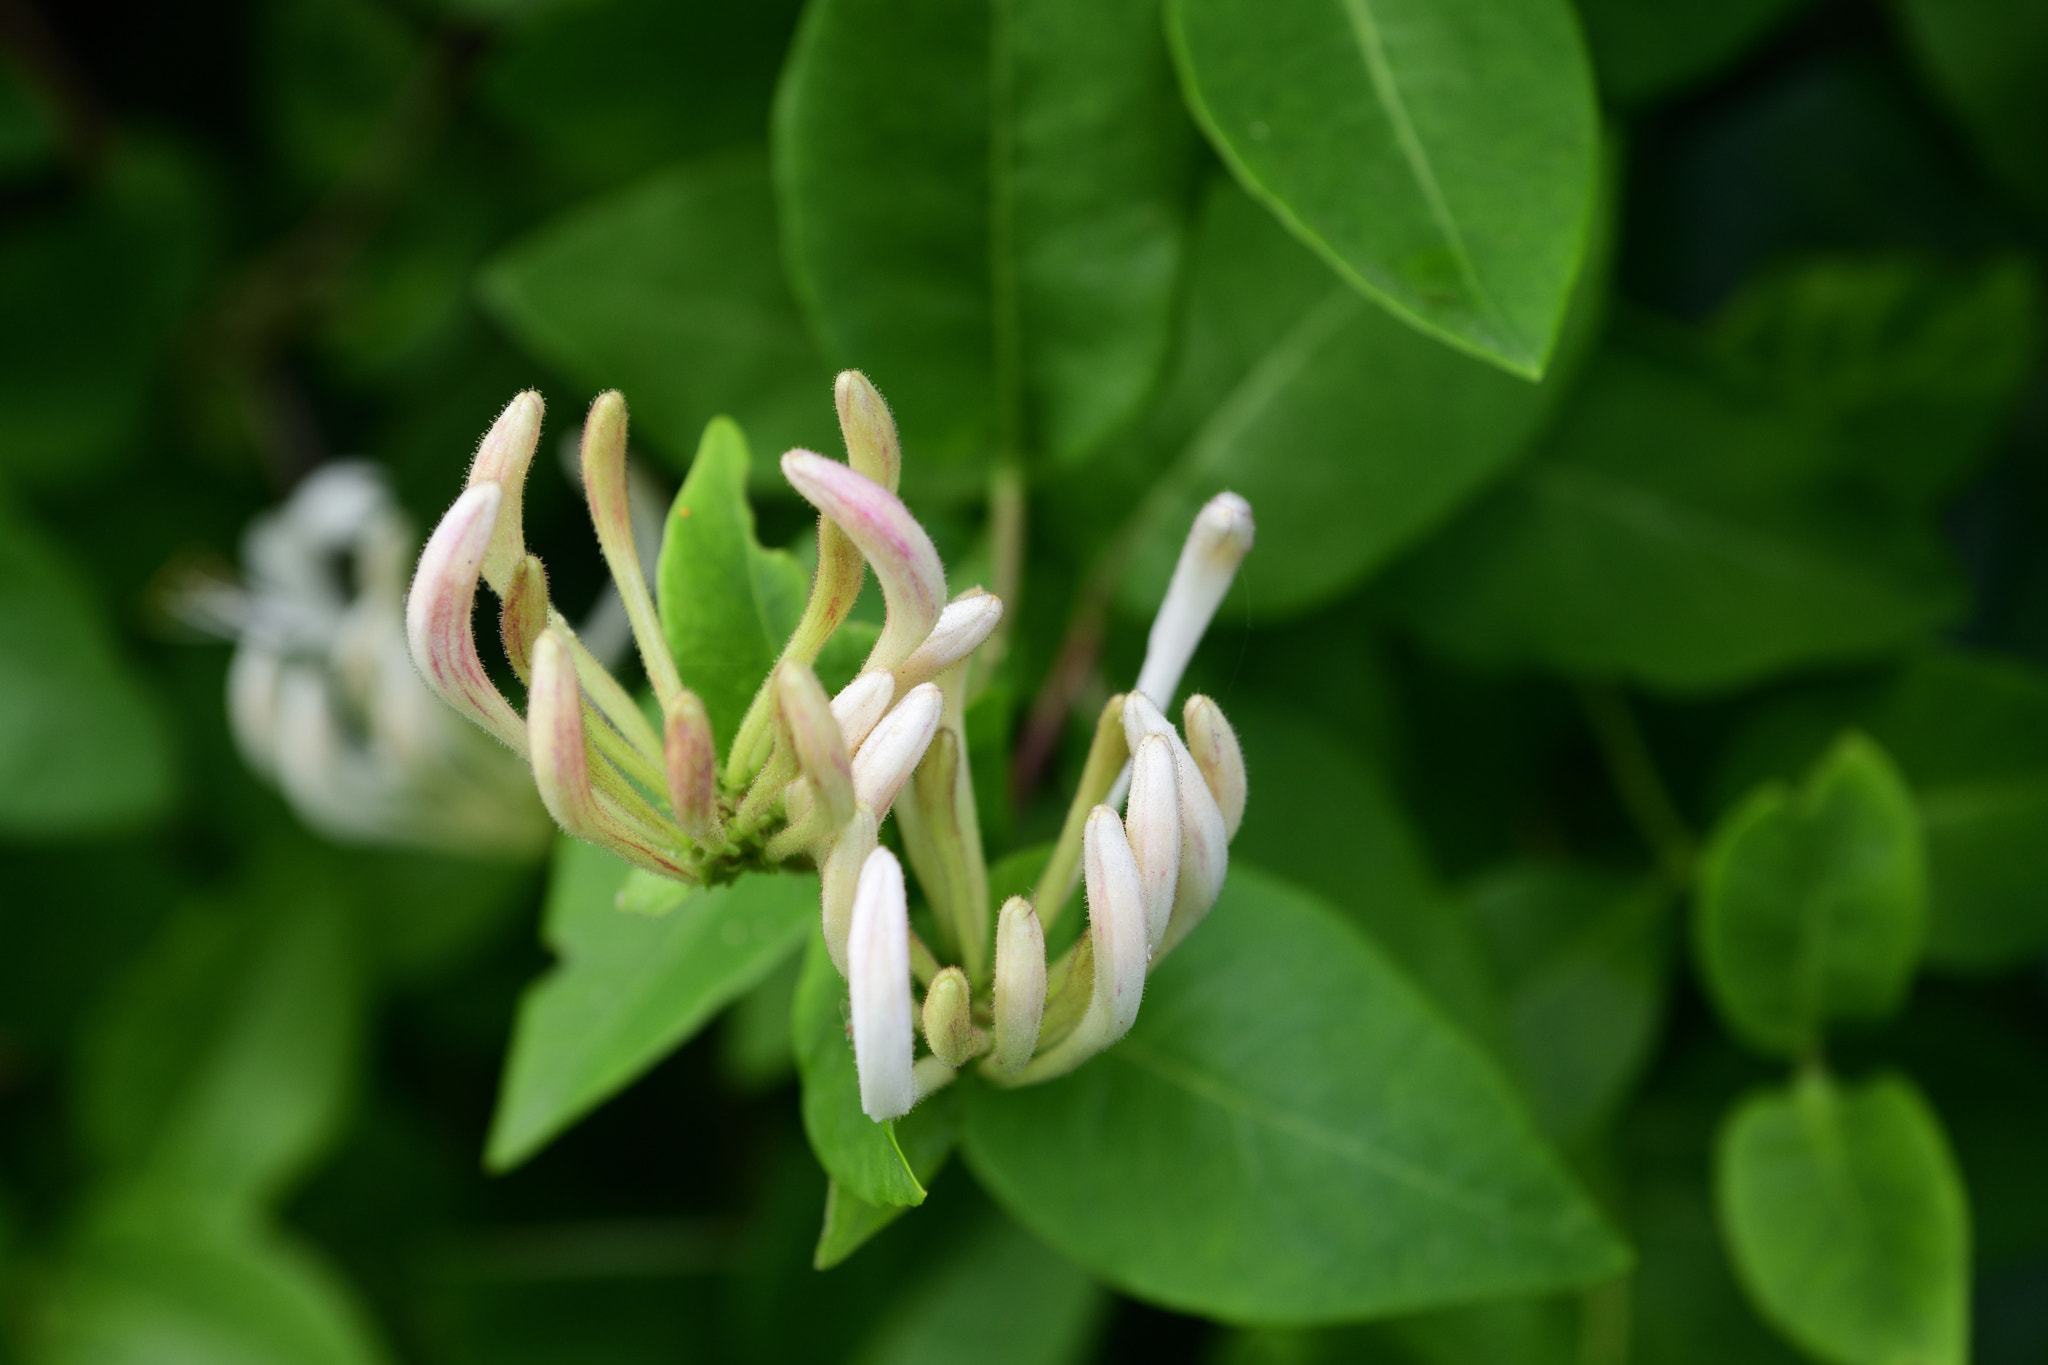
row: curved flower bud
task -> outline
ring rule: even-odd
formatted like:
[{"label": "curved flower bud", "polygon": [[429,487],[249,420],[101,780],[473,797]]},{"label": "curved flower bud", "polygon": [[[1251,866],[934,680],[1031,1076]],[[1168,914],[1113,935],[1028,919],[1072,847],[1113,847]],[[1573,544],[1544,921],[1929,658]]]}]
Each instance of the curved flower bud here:
[{"label": "curved flower bud", "polygon": [[854,815],[837,834],[820,867],[821,885],[822,931],[829,955],[843,977],[848,973],[847,946],[853,907],[860,873],[868,857],[877,847],[877,818],[871,807],[857,806]]},{"label": "curved flower bud", "polygon": [[529,660],[536,642],[548,623],[550,607],[544,566],[538,556],[528,553],[520,560],[512,572],[502,598],[500,621],[501,642],[509,661],[522,682],[529,680]]},{"label": "curved flower bud", "polygon": [[1167,930],[1156,950],[1160,956],[1171,949],[1204,917],[1220,893],[1227,870],[1229,836],[1222,811],[1184,743],[1147,695],[1133,692],[1123,708],[1127,738],[1142,742],[1145,735],[1163,735],[1173,745],[1181,818],[1180,861],[1172,911]]},{"label": "curved flower bud", "polygon": [[593,402],[584,427],[580,458],[587,502],[603,555],[626,611],[648,680],[665,712],[683,686],[644,575],[635,540],[626,458],[627,408],[618,391],[606,391]]},{"label": "curved flower bud", "polygon": [[857,750],[886,712],[898,692],[892,675],[886,671],[861,674],[832,699],[831,710],[839,724],[843,740],[849,752]]},{"label": "curved flower bud", "polygon": [[997,920],[993,991],[993,1068],[1006,1073],[1020,1070],[1036,1051],[1046,998],[1047,968],[1043,929],[1029,901],[1014,895],[1004,904]]},{"label": "curved flower bud", "polygon": [[1250,504],[1236,493],[1221,492],[1209,501],[1196,516],[1149,634],[1147,651],[1136,688],[1162,707],[1170,703],[1190,660],[1254,540],[1254,524]]},{"label": "curved flower bud", "polygon": [[535,780],[545,807],[561,827],[575,837],[595,840],[602,821],[588,766],[581,691],[569,650],[555,632],[544,632],[532,652],[532,681],[529,688],[528,723]]},{"label": "curved flower bud", "polygon": [[956,1069],[972,1057],[976,1042],[972,1020],[971,988],[965,972],[959,966],[948,966],[938,973],[927,988],[921,1014],[921,1026],[931,1053]]},{"label": "curved flower bud", "polygon": [[891,491],[847,466],[808,451],[791,450],[780,461],[786,478],[806,500],[846,532],[873,568],[882,587],[887,613],[885,626],[863,671],[893,669],[912,653],[934,627],[946,598],[944,569],[927,533]]},{"label": "curved flower bud", "polygon": [[715,740],[706,709],[697,693],[685,688],[665,715],[664,754],[668,792],[675,821],[689,837],[702,843],[722,837],[717,799]]},{"label": "curved flower bud", "polygon": [[886,814],[904,784],[921,761],[937,729],[943,710],[943,696],[936,684],[925,683],[907,693],[877,725],[853,757],[852,772],[856,800],[881,815]]},{"label": "curved flower bud", "polygon": [[1172,910],[1179,873],[1182,818],[1176,780],[1176,761],[1171,741],[1159,734],[1146,735],[1137,748],[1125,821],[1126,832],[1141,878],[1145,914],[1147,953],[1156,950],[1164,936]]},{"label": "curved flower bud", "polygon": [[1090,815],[1084,838],[1084,876],[1095,971],[1089,1021],[1081,1026],[1093,1033],[1095,1050],[1108,1046],[1126,1033],[1138,1014],[1149,958],[1142,878],[1121,822],[1109,806],[1096,806]]},{"label": "curved flower bud", "polygon": [[894,671],[898,689],[905,690],[936,677],[946,669],[968,656],[988,638],[1003,616],[1001,599],[976,588],[944,608],[930,634]]},{"label": "curved flower bud", "polygon": [[523,493],[525,476],[538,444],[544,410],[542,396],[530,389],[515,396],[498,417],[480,443],[468,476],[467,487],[496,486],[503,496],[502,515],[494,529],[480,571],[493,590],[503,596],[519,562],[526,556],[523,540]]},{"label": "curved flower bud", "polygon": [[1183,719],[1187,748],[1223,814],[1226,838],[1232,840],[1241,825],[1247,799],[1247,775],[1240,741],[1216,702],[1204,694],[1191,695],[1184,706]]},{"label": "curved flower bud", "polygon": [[835,380],[835,404],[851,467],[893,493],[898,489],[901,465],[901,448],[896,425],[887,403],[864,374],[854,369],[841,372]]},{"label": "curved flower bud", "polygon": [[853,903],[847,948],[853,1043],[863,1111],[877,1123],[904,1115],[913,1107],[919,1091],[913,1070],[914,1028],[909,958],[907,901],[901,865],[888,849],[878,848],[869,854],[861,869]]},{"label": "curved flower bud", "polygon": [[778,711],[795,752],[798,763],[831,828],[842,826],[853,814],[855,802],[851,759],[830,702],[810,665],[797,660],[787,660],[777,668],[776,679]]},{"label": "curved flower bud", "polygon": [[439,524],[423,550],[406,605],[407,640],[415,665],[427,685],[450,705],[523,756],[527,752],[526,725],[486,676],[475,646],[471,618],[478,579],[505,499],[495,483],[482,483],[465,490]]}]

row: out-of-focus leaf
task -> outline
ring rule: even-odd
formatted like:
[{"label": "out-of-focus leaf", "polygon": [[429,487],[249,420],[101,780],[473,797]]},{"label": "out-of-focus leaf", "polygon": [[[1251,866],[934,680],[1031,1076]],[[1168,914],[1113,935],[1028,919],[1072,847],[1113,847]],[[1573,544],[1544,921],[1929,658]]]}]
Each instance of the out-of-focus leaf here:
[{"label": "out-of-focus leaf", "polygon": [[363,975],[343,903],[333,888],[278,866],[254,877],[222,902],[194,904],[172,918],[152,947],[117,981],[85,1040],[79,1081],[81,1126],[109,1174],[221,1208],[245,1209],[272,1199],[297,1178],[333,1137],[349,1091],[361,1022]]},{"label": "out-of-focus leaf", "polygon": [[1580,1365],[1579,1343],[1585,1332],[1576,1321],[1571,1299],[1516,1299],[1404,1316],[1381,1323],[1316,1330],[1267,1329],[1237,1332],[1212,1365],[1482,1365]]},{"label": "out-of-focus leaf", "polygon": [[1857,1086],[1840,1086],[1821,1072],[1805,1072],[1786,1090],[1756,1092],[1743,1101],[1721,1132],[1716,1155],[1717,1205],[1734,1264],[1758,1309],[1796,1343],[1819,1358],[1854,1365],[1885,1365],[1906,1361],[1958,1365],[1967,1358],[1969,1279],[1968,1203],[1938,1120],[1909,1081],[1888,1075]]},{"label": "out-of-focus leaf", "polygon": [[1253,7],[1226,0],[1170,0],[1168,27],[1191,107],[1241,182],[1357,288],[1415,327],[1518,375],[1540,377],[1552,353],[1584,255],[1597,199],[1599,125],[1591,71],[1567,0],[1473,0],[1428,4],[1405,0],[1277,0]]},{"label": "out-of-focus leaf", "polygon": [[264,114],[260,125],[275,145],[282,161],[304,189],[324,190],[368,158],[378,137],[388,137],[397,101],[406,93],[407,82],[421,76],[427,50],[419,35],[392,8],[372,0],[275,0],[258,10],[261,59],[254,64]]},{"label": "out-of-focus leaf", "polygon": [[560,960],[521,998],[485,1163],[496,1171],[516,1166],[693,1035],[719,1010],[767,976],[796,946],[816,914],[817,885],[811,876],[752,875],[726,886],[696,891],[659,919],[622,913],[615,904],[629,868],[606,851],[565,838],[558,847],[550,880],[544,937]]},{"label": "out-of-focus leaf", "polygon": [[808,8],[777,97],[774,152],[792,272],[830,355],[867,371],[895,406],[909,451],[906,478],[977,487],[986,461],[1006,453],[1080,459],[1133,417],[1166,360],[1182,240],[1190,137],[1149,0],[1066,0],[1020,7],[975,0],[822,0]]},{"label": "out-of-focus leaf", "polygon": [[1900,1005],[1920,957],[1926,918],[1925,854],[1913,797],[1889,757],[1870,739],[1852,732],[1836,743],[1796,792],[1776,781],[1760,787],[1720,821],[1702,860],[1695,925],[1699,960],[1706,985],[1730,1026],[1752,1045],[1794,1054],[1814,1047],[1828,1019],[1881,1017]]},{"label": "out-of-focus leaf", "polygon": [[6,502],[0,499],[0,831],[17,838],[61,836],[132,824],[153,815],[170,796],[172,781],[171,751],[154,702],[119,656],[96,603],[70,564]]},{"label": "out-of-focus leaf", "polygon": [[1533,662],[1584,675],[1623,675],[1677,691],[1726,687],[1796,665],[1872,654],[1912,643],[1955,614],[1960,595],[1945,554],[1918,512],[1842,495],[1830,448],[1815,442],[1804,424],[1730,395],[1691,366],[1645,352],[1612,348],[1599,358],[1543,450],[1401,568],[1397,591],[1401,609],[1420,631],[1460,657],[1492,663]]},{"label": "out-of-focus leaf", "polygon": [[1106,1297],[1087,1275],[1005,1219],[996,1216],[963,1244],[951,1248],[946,1264],[907,1293],[852,1358],[859,1365],[953,1365],[966,1343],[977,1365],[1069,1365],[1083,1358],[1107,1307]]},{"label": "out-of-focus leaf", "polygon": [[1560,1143],[1581,1138],[1609,1118],[1648,1058],[1663,1012],[1669,954],[1668,895],[1658,884],[1622,880],[1585,869],[1531,864],[1504,869],[1485,877],[1466,891],[1470,914],[1485,941],[1501,993],[1506,1051],[1511,1071],[1524,1082],[1538,1123]]},{"label": "out-of-focus leaf", "polygon": [[2048,12],[2027,0],[1893,0],[1913,52],[1937,92],[1976,142],[1978,153],[1991,170],[2042,212],[2048,212],[2048,96],[2039,77],[2048,56]]},{"label": "out-of-focus leaf", "polygon": [[802,1118],[810,1146],[835,1186],[865,1203],[892,1208],[921,1204],[927,1194],[894,1134],[899,1120],[876,1123],[863,1112],[851,1039],[846,985],[833,964],[821,936],[813,934],[792,1011],[792,1030],[802,1088]]},{"label": "out-of-focus leaf", "polygon": [[658,595],[664,630],[682,680],[702,698],[721,752],[728,746],[755,693],[776,662],[802,611],[810,582],[790,553],[763,549],[755,538],[754,515],[745,493],[751,456],[745,435],[732,421],[719,417],[706,428],[687,477],[670,509],[663,536],[658,573]]},{"label": "out-of-focus leaf", "polygon": [[1616,101],[1633,105],[1670,95],[1698,82],[1737,60],[1807,0],[1576,0],[1600,86]]},{"label": "out-of-focus leaf", "polygon": [[1018,1221],[1114,1286],[1176,1308],[1252,1323],[1317,1323],[1413,1310],[1474,1298],[1583,1286],[1621,1272],[1629,1255],[1565,1174],[1490,1061],[1444,1020],[1383,956],[1321,901],[1238,862],[1213,914],[1151,977],[1137,1024],[1124,1040],[1065,1079],[1009,1092],[979,1085],[968,1091],[967,1155],[974,1171]]},{"label": "out-of-focus leaf", "polygon": [[[949,1088],[922,1101],[912,1112],[894,1123],[894,1135],[904,1159],[917,1183],[927,1190],[957,1144],[960,1124],[959,1091]],[[841,1263],[907,1211],[909,1206],[871,1204],[832,1180],[828,1185],[823,1225],[813,1255],[813,1266],[823,1271]]]},{"label": "out-of-focus leaf", "polygon": [[794,955],[760,983],[736,1001],[726,1015],[719,1038],[720,1074],[739,1092],[758,1092],[775,1088],[794,1078],[795,1060],[790,1024],[795,990],[801,974],[802,958]]},{"label": "out-of-focus leaf", "polygon": [[56,128],[42,104],[23,84],[14,71],[0,66],[0,181],[35,171],[47,164],[57,150]]},{"label": "out-of-focus leaf", "polygon": [[525,348],[590,389],[619,388],[631,405],[635,429],[679,466],[713,416],[731,413],[768,449],[835,449],[829,381],[787,288],[778,255],[775,211],[762,154],[745,148],[675,167],[577,208],[507,249],[486,266],[479,283],[483,304]]}]

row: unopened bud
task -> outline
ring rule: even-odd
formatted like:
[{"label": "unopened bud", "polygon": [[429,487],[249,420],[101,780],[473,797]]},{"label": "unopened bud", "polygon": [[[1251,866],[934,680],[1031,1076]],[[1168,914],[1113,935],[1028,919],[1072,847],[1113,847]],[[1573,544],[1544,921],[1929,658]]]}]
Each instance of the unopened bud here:
[{"label": "unopened bud", "polygon": [[503,493],[496,484],[486,482],[466,489],[446,514],[424,547],[406,605],[407,636],[414,663],[429,688],[460,712],[523,756],[527,752],[526,725],[485,674],[475,646],[471,620],[478,578],[503,505]]},{"label": "unopened bud", "polygon": [[1046,998],[1047,968],[1043,929],[1030,903],[1019,895],[1005,902],[997,920],[993,992],[993,1065],[1005,1074],[1021,1069],[1036,1051]]},{"label": "unopened bud", "polygon": [[1194,762],[1215,799],[1223,817],[1226,839],[1233,839],[1241,824],[1247,800],[1247,775],[1240,741],[1218,705],[1206,695],[1196,693],[1187,700],[1183,715],[1186,743]]},{"label": "unopened bud", "polygon": [[1169,704],[1195,651],[1253,542],[1255,528],[1249,503],[1235,493],[1223,492],[1211,499],[1196,516],[1149,634],[1147,651],[1136,688],[1162,707]]},{"label": "unopened bud", "polygon": [[1171,741],[1163,735],[1146,735],[1136,749],[1125,821],[1126,831],[1142,882],[1148,954],[1157,948],[1166,931],[1176,893],[1181,853],[1181,812],[1177,790],[1175,757]]},{"label": "unopened bud", "polygon": [[855,896],[861,871],[869,855],[877,846],[877,819],[873,809],[858,805],[854,815],[837,833],[820,868],[821,888],[822,932],[831,959],[843,977],[848,973],[847,945]]},{"label": "unopened bud", "polygon": [[1183,741],[1145,694],[1133,693],[1125,704],[1124,715],[1127,737],[1141,743],[1146,735],[1161,735],[1173,745],[1177,791],[1181,814],[1180,858],[1173,907],[1166,932],[1156,948],[1157,955],[1170,950],[1206,915],[1220,893],[1227,869],[1229,835],[1221,808]]},{"label": "unopened bud", "polygon": [[535,781],[545,807],[565,831],[578,837],[593,838],[601,824],[587,761],[581,694],[569,648],[553,630],[539,637],[532,654],[532,677],[528,700],[528,727]]},{"label": "unopened bud", "polygon": [[1084,838],[1084,880],[1095,969],[1094,993],[1090,1011],[1097,1049],[1107,1046],[1125,1034],[1137,1017],[1149,960],[1143,889],[1140,874],[1121,821],[1108,806],[1097,806],[1090,814]]},{"label": "unopened bud", "polygon": [[843,825],[853,814],[855,799],[851,759],[829,699],[811,667],[799,660],[787,660],[778,667],[776,677],[778,712],[812,794],[833,829]]},{"label": "unopened bud", "polygon": [[940,971],[928,986],[922,1008],[922,1029],[931,1052],[956,1069],[972,1057],[975,1043],[972,1016],[971,988],[965,972],[957,966],[948,966]]},{"label": "unopened bud", "polygon": [[645,578],[635,539],[627,464],[627,407],[618,391],[606,391],[593,402],[583,429],[581,463],[588,507],[604,558],[626,611],[648,681],[665,710],[683,686]]},{"label": "unopened bud", "polygon": [[1003,604],[998,597],[976,590],[945,607],[930,634],[895,671],[898,689],[904,690],[934,678],[969,655],[989,637],[1003,616]]},{"label": "unopened bud", "polygon": [[863,1111],[877,1123],[907,1114],[919,1095],[913,1071],[914,1034],[913,1007],[909,967],[907,901],[901,865],[887,849],[877,848],[867,857],[857,882],[847,948],[853,1042]]},{"label": "unopened bud", "polygon": [[545,570],[541,560],[529,552],[514,567],[503,595],[500,616],[501,641],[509,662],[523,683],[530,679],[530,658],[535,645],[548,623],[549,603]]},{"label": "unopened bud", "polygon": [[922,758],[936,731],[943,711],[943,696],[936,684],[926,683],[908,692],[875,727],[853,758],[852,771],[856,800],[879,814],[885,814]]},{"label": "unopened bud", "polygon": [[499,415],[479,445],[468,476],[467,487],[496,486],[502,494],[502,508],[480,570],[483,577],[502,597],[520,560],[525,556],[523,537],[523,492],[525,476],[539,442],[544,406],[540,393],[530,390],[518,394]]},{"label": "unopened bud", "polygon": [[887,710],[897,691],[892,675],[886,672],[873,672],[860,675],[831,700],[831,709],[839,724],[843,740],[849,752],[857,751]]},{"label": "unopened bud", "polygon": [[672,813],[677,825],[693,840],[710,843],[720,838],[715,742],[708,714],[700,696],[685,687],[669,707],[664,722],[665,767]]},{"label": "unopened bud", "polygon": [[846,533],[875,572],[884,594],[887,621],[863,671],[891,670],[908,658],[934,627],[946,598],[944,569],[927,533],[891,491],[847,466],[808,451],[791,450],[782,457],[781,466],[788,481],[808,501]]},{"label": "unopened bud", "polygon": [[863,373],[849,369],[838,374],[835,384],[835,403],[851,467],[894,493],[900,480],[901,451],[896,424],[885,400]]}]

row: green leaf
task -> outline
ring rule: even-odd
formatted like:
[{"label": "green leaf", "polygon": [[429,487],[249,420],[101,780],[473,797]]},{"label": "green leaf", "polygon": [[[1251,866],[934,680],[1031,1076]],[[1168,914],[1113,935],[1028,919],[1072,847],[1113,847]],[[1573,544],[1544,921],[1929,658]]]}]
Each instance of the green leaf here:
[{"label": "green leaf", "polygon": [[764,550],[755,538],[754,515],[746,495],[750,456],[745,434],[729,419],[716,418],[705,429],[687,477],[670,510],[663,537],[658,570],[658,597],[665,632],[683,682],[701,696],[723,752],[801,615],[810,583],[800,566],[787,552]]},{"label": "green leaf", "polygon": [[1868,655],[1912,643],[1954,615],[1961,599],[1946,552],[1918,512],[1844,494],[1833,448],[1799,421],[1731,394],[1694,360],[1616,348],[1600,356],[1542,451],[1400,569],[1394,586],[1402,614],[1439,646],[1465,659],[1492,664],[1532,662],[1578,674],[1630,677],[1674,691],[1724,688],[1794,666]]},{"label": "green leaf", "polygon": [[906,476],[970,482],[991,456],[1032,451],[1069,461],[1086,455],[1134,416],[1168,357],[1191,146],[1151,0],[1062,0],[1023,6],[984,0],[817,0],[808,6],[777,97],[773,148],[792,273],[830,355],[867,371],[895,407],[912,460]]},{"label": "green leaf", "polygon": [[[927,1189],[950,1156],[958,1140],[960,1121],[959,1092],[950,1088],[927,1098],[893,1126],[897,1144],[916,1181]],[[824,1270],[839,1264],[906,1212],[908,1205],[873,1205],[832,1180],[828,1184],[824,1223],[812,1258],[815,1269]]]},{"label": "green leaf", "polygon": [[1716,1152],[1716,1190],[1721,1225],[1743,1285],[1764,1315],[1807,1352],[1842,1365],[1958,1365],[1967,1359],[1969,1275],[1969,1206],[1938,1120],[1909,1081],[1888,1075],[1858,1086],[1838,1086],[1822,1072],[1804,1072],[1787,1089],[1756,1092],[1743,1101],[1722,1129]]},{"label": "green leaf", "polygon": [[1648,1060],[1663,1014],[1669,958],[1669,895],[1658,884],[1623,880],[1579,868],[1530,864],[1497,870],[1467,890],[1471,917],[1482,933],[1501,992],[1506,1052],[1512,1073],[1524,1082],[1537,1121],[1554,1139],[1568,1143],[1587,1135],[1608,1119]]},{"label": "green leaf", "polygon": [[1571,1299],[1514,1299],[1405,1316],[1384,1322],[1327,1329],[1260,1329],[1236,1332],[1213,1365],[1437,1365],[1580,1365],[1580,1339],[1588,1333],[1576,1322]]},{"label": "green leaf", "polygon": [[1132,613],[1149,613],[1163,592],[1192,519],[1204,500],[1227,487],[1250,499],[1259,520],[1259,547],[1240,589],[1247,611],[1265,618],[1297,613],[1334,598],[1431,529],[1520,452],[1557,395],[1556,384],[1533,385],[1437,344],[1365,303],[1227,181],[1219,182],[1206,203],[1198,234],[1181,368],[1166,400],[1166,428],[1152,439],[1171,443],[1175,458],[1148,491],[1135,523],[1136,561],[1120,585],[1120,601]]},{"label": "green leaf", "polygon": [[1597,191],[1599,123],[1590,68],[1567,0],[1276,0],[1256,7],[1227,0],[1170,0],[1167,25],[1191,109],[1240,182],[1357,288],[1415,327],[1520,376],[1541,376],[1553,350],[1585,252]]},{"label": "green leaf", "polygon": [[2028,0],[1893,0],[1912,51],[1940,99],[1946,103],[1974,141],[1982,162],[2041,213],[2048,213],[2048,95],[2044,93],[2038,76],[2048,58],[2048,13]]},{"label": "green leaf", "polygon": [[922,1204],[926,1192],[895,1137],[896,1123],[871,1121],[861,1109],[858,1078],[848,1029],[847,990],[820,937],[813,934],[792,1010],[792,1030],[802,1088],[802,1120],[810,1145],[835,1187],[868,1204],[894,1208]]},{"label": "green leaf", "polygon": [[168,739],[154,703],[120,656],[88,587],[59,551],[0,499],[0,831],[17,838],[72,835],[131,825],[155,815],[171,795],[172,771]]},{"label": "green leaf", "polygon": [[963,1244],[952,1247],[941,1266],[915,1284],[852,1357],[858,1365],[952,1365],[963,1358],[963,1344],[970,1343],[975,1365],[1067,1365],[1084,1359],[1108,1307],[1107,1298],[1087,1276],[1006,1219],[994,1217]]},{"label": "green leaf", "polygon": [[495,1172],[513,1168],[699,1031],[718,1011],[766,977],[796,946],[817,912],[817,880],[810,876],[752,875],[726,886],[700,890],[659,919],[625,914],[614,905],[629,868],[605,851],[565,838],[558,846],[549,886],[544,939],[560,960],[522,996],[485,1162]]},{"label": "green leaf", "polygon": [[1385,1315],[1470,1299],[1588,1285],[1622,1272],[1629,1256],[1536,1134],[1505,1080],[1382,956],[1321,901],[1238,862],[1212,915],[1151,977],[1136,1026],[1122,1042],[1066,1079],[1008,1092],[978,1085],[968,1091],[967,1158],[981,1181],[1024,1226],[1113,1285],[1164,1306],[1246,1323],[1312,1323]]},{"label": "green leaf", "polygon": [[1808,0],[1576,0],[1601,88],[1621,104],[1636,105],[1673,94],[1701,82],[1745,55]]},{"label": "green leaf", "polygon": [[577,208],[507,249],[487,265],[478,283],[483,304],[523,347],[589,389],[619,388],[630,402],[635,432],[680,465],[714,415],[732,413],[769,448],[834,448],[829,380],[789,293],[775,248],[777,229],[765,162],[759,150],[738,150],[678,166]]},{"label": "green leaf", "polygon": [[1920,957],[1926,914],[1925,856],[1917,813],[1903,779],[1881,747],[1852,732],[1838,741],[1796,792],[1777,782],[1762,785],[1720,821],[1702,858],[1695,925],[1698,957],[1708,990],[1734,1030],[1757,1047],[1795,1054],[1815,1047],[1829,1019],[1881,1017],[1900,1006]]}]

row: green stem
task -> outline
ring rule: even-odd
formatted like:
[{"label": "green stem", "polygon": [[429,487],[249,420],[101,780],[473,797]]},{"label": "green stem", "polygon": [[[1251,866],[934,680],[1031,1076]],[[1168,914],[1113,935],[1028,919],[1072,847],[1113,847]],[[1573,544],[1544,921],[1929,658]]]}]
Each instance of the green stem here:
[{"label": "green stem", "polygon": [[1578,688],[1580,700],[1603,756],[1616,792],[1639,834],[1654,853],[1667,879],[1678,888],[1690,882],[1698,842],[1670,795],[1624,694],[1611,684],[1584,683]]}]

